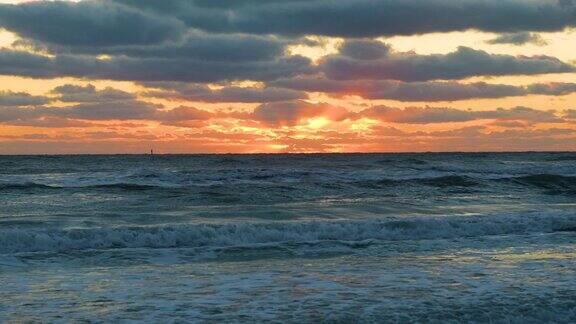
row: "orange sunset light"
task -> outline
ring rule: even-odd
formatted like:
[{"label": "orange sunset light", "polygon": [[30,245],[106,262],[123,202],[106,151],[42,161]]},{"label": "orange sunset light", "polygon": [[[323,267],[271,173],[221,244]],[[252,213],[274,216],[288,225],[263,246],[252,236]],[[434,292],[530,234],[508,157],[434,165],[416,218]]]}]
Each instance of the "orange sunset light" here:
[{"label": "orange sunset light", "polygon": [[[90,21],[89,13],[93,5],[121,16],[123,10],[141,10],[85,0],[72,2],[1,1],[0,17],[0,60],[0,153],[11,154],[43,153],[143,153],[153,147],[165,153],[207,152],[276,152],[393,151],[572,150],[576,148],[575,134],[576,70],[572,48],[576,45],[572,26],[536,29],[515,34],[472,25],[461,30],[460,26],[423,29],[416,25],[405,31],[399,26],[366,27],[363,33],[349,35],[345,32],[302,28],[298,33],[281,29],[265,31],[241,30],[214,31],[207,27],[182,25],[176,16],[161,12],[140,16],[143,24],[151,29],[135,28],[122,36]],[[36,17],[47,6],[62,7],[62,14],[86,15],[85,21],[68,27],[69,20],[50,20],[50,29],[32,24],[25,28],[16,21]],[[83,36],[68,34],[66,30],[83,32]]]}]

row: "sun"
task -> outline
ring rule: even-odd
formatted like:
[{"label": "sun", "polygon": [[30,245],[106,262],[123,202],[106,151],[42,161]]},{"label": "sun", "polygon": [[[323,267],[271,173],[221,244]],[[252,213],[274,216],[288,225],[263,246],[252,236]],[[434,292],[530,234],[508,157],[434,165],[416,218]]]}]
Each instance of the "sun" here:
[{"label": "sun", "polygon": [[316,118],[312,118],[308,119],[304,126],[305,127],[309,129],[320,129],[325,127],[329,125],[331,122],[330,120],[324,117],[314,117]]}]

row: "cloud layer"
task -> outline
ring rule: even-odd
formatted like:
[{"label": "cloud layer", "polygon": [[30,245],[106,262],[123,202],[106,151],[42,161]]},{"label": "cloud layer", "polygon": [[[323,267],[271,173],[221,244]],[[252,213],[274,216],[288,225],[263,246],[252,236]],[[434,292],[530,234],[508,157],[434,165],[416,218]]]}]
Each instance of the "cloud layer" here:
[{"label": "cloud layer", "polygon": [[[398,53],[386,54],[382,53],[381,57],[373,59],[361,59],[344,54],[328,56],[322,61],[321,68],[328,78],[340,80],[363,79],[386,79],[406,81],[451,80],[462,79],[475,76],[531,75],[551,73],[562,73],[575,72],[576,68],[555,58],[546,56],[532,56],[534,57],[489,54],[487,52],[466,47],[459,47],[456,51],[448,54],[419,55],[411,53]],[[346,49],[346,42],[343,48]]]},{"label": "cloud layer", "polygon": [[447,0],[385,0],[381,1],[361,0],[341,0],[331,1],[315,0],[305,1],[277,0],[264,2],[251,0],[237,1],[171,0],[159,2],[132,0],[113,0],[113,2],[129,5],[134,8],[143,9],[159,14],[174,16],[192,27],[217,32],[244,32],[257,34],[306,35],[310,34],[343,37],[366,37],[420,34],[424,33],[457,31],[473,29],[494,32],[537,31],[555,31],[576,25],[575,8],[571,1],[553,0],[530,1],[522,0],[486,0],[482,1],[468,0],[455,1]]},{"label": "cloud layer", "polygon": [[[17,145],[39,151],[42,143],[53,151],[79,152],[81,145],[95,150],[138,148],[159,142],[174,152],[187,152],[192,149],[204,152],[349,151],[402,150],[416,145],[418,150],[471,149],[576,149],[576,115],[572,103],[576,95],[576,67],[567,54],[559,50],[558,38],[544,32],[568,33],[576,24],[576,2],[569,0],[279,0],[84,0],[76,1],[28,1],[16,5],[0,4],[0,29],[8,31],[15,42],[0,44],[0,77],[7,81],[0,90],[0,151],[18,152]],[[437,33],[446,44],[427,44],[423,34]],[[28,89],[21,84],[39,84],[24,78],[51,80],[40,87]],[[454,45],[463,40],[450,32],[478,38]]]}]

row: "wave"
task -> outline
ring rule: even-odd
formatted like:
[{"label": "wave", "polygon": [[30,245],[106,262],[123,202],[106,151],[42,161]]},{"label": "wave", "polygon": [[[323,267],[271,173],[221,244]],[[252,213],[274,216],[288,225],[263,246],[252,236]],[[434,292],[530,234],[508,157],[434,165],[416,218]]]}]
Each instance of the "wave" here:
[{"label": "wave", "polygon": [[392,174],[382,177],[382,173],[369,173],[361,175],[353,173],[315,173],[305,170],[296,171],[276,170],[214,170],[207,172],[190,172],[144,169],[121,173],[93,174],[67,174],[61,178],[55,177],[15,177],[7,178],[0,182],[0,191],[22,190],[69,189],[115,189],[127,191],[134,191],[158,189],[181,189],[220,186],[251,185],[254,190],[261,188],[267,190],[284,186],[289,182],[294,188],[312,187],[344,190],[348,186],[370,189],[396,188],[399,186],[448,188],[452,187],[469,188],[482,188],[499,185],[512,185],[529,188],[566,192],[576,192],[576,175],[549,174],[545,173],[537,174],[506,175],[484,174],[462,174],[446,172],[429,172],[422,174],[407,175],[401,176]]},{"label": "wave", "polygon": [[426,186],[442,188],[449,187],[477,187],[482,185],[481,180],[466,176],[451,175],[449,176],[437,176],[418,178],[410,178],[401,180],[388,178],[377,179],[373,180],[355,181],[354,184],[359,187],[373,189],[398,187],[399,185],[422,186],[422,185]]},{"label": "wave", "polygon": [[441,188],[452,187],[484,187],[488,185],[493,185],[501,183],[512,184],[527,187],[556,190],[576,190],[576,176],[567,176],[552,174],[536,174],[534,175],[489,178],[476,178],[471,176],[455,175],[425,177],[399,180],[393,179],[381,179],[366,181],[358,181],[354,183],[360,187],[373,188],[394,187],[402,184],[416,186],[422,185]]},{"label": "wave", "polygon": [[566,156],[561,156],[549,158],[545,161],[554,162],[576,161],[576,155],[570,155]]},{"label": "wave", "polygon": [[194,224],[158,226],[72,229],[0,229],[0,254],[32,252],[61,252],[100,249],[146,248],[212,248],[254,246],[265,244],[271,244],[327,242],[341,242],[345,243],[364,242],[371,240],[392,241],[459,238],[498,235],[546,233],[561,231],[574,231],[576,227],[576,215],[557,213],[534,213],[482,216],[463,216],[392,218],[377,220],[349,221],[317,221],[295,222],[212,224]]},{"label": "wave", "polygon": [[136,190],[146,190],[159,188],[158,186],[142,184],[126,183],[119,183],[99,184],[79,186],[68,186],[68,187],[56,185],[49,185],[38,183],[30,182],[28,183],[16,183],[0,184],[0,191],[21,190],[34,190],[32,189],[51,190],[66,189],[75,188],[79,189],[82,188],[105,189],[109,189]]},{"label": "wave", "polygon": [[427,185],[437,187],[470,187],[479,186],[481,183],[477,180],[470,177],[464,176],[459,176],[453,175],[455,176],[446,176],[430,178],[420,179],[411,182],[418,182]]},{"label": "wave", "polygon": [[38,183],[31,182],[27,182],[25,183],[0,183],[0,191],[18,190],[39,189],[57,189],[54,187]]},{"label": "wave", "polygon": [[523,185],[536,187],[544,189],[557,190],[567,189],[568,190],[576,190],[576,176],[566,176],[551,174],[537,174],[535,175],[531,175],[516,177],[507,178],[503,179],[503,180]]}]

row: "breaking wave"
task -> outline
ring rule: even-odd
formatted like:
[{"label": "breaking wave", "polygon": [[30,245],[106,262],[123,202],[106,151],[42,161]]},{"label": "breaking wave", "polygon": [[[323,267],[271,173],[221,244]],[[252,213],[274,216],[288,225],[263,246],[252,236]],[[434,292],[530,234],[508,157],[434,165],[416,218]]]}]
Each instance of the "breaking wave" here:
[{"label": "breaking wave", "polygon": [[576,230],[576,215],[568,213],[531,213],[482,216],[463,216],[390,218],[379,220],[347,221],[322,221],[224,224],[220,225],[204,224],[74,229],[0,229],[0,254],[31,252],[60,252],[99,249],[147,248],[166,248],[205,247],[210,248],[251,246],[265,244],[339,242],[346,244],[370,240],[391,241],[460,238],[500,235],[547,233]]}]

